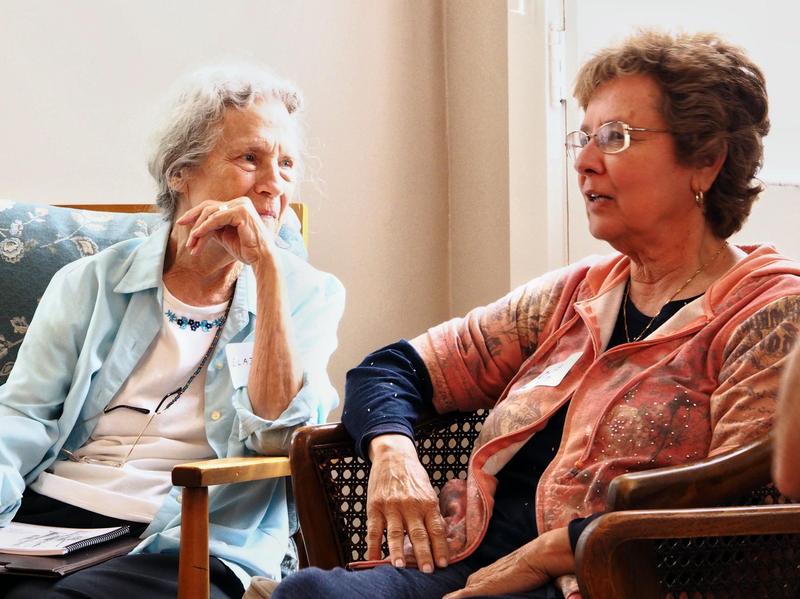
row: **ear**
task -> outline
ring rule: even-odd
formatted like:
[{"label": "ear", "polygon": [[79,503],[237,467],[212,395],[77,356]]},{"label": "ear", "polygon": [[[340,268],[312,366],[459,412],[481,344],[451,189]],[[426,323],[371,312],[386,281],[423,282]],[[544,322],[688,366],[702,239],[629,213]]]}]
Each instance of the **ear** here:
[{"label": "ear", "polygon": [[188,181],[186,176],[185,169],[181,169],[178,173],[170,177],[168,184],[171,190],[178,193],[185,193]]},{"label": "ear", "polygon": [[713,184],[718,176],[727,156],[727,142],[723,141],[719,150],[716,155],[705,160],[701,166],[696,167],[692,177],[692,191],[698,191],[707,192]]}]

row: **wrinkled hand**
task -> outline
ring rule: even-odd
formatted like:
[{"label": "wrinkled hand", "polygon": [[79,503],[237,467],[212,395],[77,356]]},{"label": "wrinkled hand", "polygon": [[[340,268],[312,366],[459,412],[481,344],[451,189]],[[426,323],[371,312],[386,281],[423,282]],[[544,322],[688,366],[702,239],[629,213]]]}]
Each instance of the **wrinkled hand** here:
[{"label": "wrinkled hand", "polygon": [[382,535],[386,531],[390,562],[398,567],[405,567],[403,543],[406,530],[410,540],[414,556],[421,571],[428,573],[433,572],[434,562],[440,567],[447,567],[448,552],[444,521],[439,510],[437,497],[426,472],[420,463],[411,439],[403,435],[389,434],[374,438],[370,444],[370,456],[372,464],[368,487],[367,515],[368,519],[367,546],[367,558],[371,560],[380,559]]},{"label": "wrinkled hand", "polygon": [[224,248],[226,252],[239,261],[251,265],[256,263],[265,256],[271,256],[274,249],[273,239],[277,231],[278,221],[271,229],[263,220],[248,197],[241,197],[227,202],[205,201],[186,211],[175,223],[191,227],[186,246],[192,255],[197,255],[204,251],[209,242],[216,241]]},{"label": "wrinkled hand", "polygon": [[[509,594],[535,590],[555,577],[574,571],[574,560],[566,527],[549,531],[490,565],[475,572],[468,578],[464,588],[446,595],[443,599],[460,599],[466,597]],[[570,599],[579,599],[578,595],[572,595]]]}]

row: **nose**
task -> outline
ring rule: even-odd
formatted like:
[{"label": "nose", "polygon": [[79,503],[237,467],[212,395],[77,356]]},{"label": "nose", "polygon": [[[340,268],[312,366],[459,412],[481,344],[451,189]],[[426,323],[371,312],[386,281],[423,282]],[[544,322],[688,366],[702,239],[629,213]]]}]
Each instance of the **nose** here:
[{"label": "nose", "polygon": [[270,160],[258,169],[255,185],[255,189],[256,193],[268,195],[270,197],[275,197],[283,194],[286,187],[286,183],[281,174],[277,160]]},{"label": "nose", "polygon": [[605,154],[598,149],[594,136],[592,137],[587,145],[582,148],[578,153],[574,161],[574,167],[577,172],[582,175],[595,174],[603,173],[605,168],[604,164]]}]

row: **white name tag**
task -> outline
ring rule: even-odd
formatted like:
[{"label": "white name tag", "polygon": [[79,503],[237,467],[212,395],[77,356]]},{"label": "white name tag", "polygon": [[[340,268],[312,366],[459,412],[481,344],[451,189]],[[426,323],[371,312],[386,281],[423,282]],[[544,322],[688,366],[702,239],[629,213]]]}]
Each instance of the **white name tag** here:
[{"label": "white name tag", "polygon": [[559,363],[548,366],[543,372],[534,379],[524,385],[523,389],[539,386],[555,387],[559,385],[570,370],[581,357],[582,352],[576,352],[563,361]]},{"label": "white name tag", "polygon": [[232,381],[234,388],[246,387],[253,358],[254,342],[244,342],[242,343],[231,343],[227,345],[225,349],[227,361]]}]

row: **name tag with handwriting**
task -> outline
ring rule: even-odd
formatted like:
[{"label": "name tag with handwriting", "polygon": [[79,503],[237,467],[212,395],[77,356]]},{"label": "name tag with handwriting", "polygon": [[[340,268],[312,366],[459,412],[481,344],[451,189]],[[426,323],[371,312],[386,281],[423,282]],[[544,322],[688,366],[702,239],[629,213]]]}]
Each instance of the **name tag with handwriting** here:
[{"label": "name tag with handwriting", "polygon": [[234,388],[246,387],[253,358],[254,342],[244,342],[242,343],[231,343],[227,345],[225,349],[226,357],[232,381]]},{"label": "name tag with handwriting", "polygon": [[563,361],[549,366],[534,379],[525,384],[522,389],[525,389],[540,386],[554,387],[559,385],[571,369],[581,357],[582,352],[576,352]]}]

